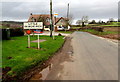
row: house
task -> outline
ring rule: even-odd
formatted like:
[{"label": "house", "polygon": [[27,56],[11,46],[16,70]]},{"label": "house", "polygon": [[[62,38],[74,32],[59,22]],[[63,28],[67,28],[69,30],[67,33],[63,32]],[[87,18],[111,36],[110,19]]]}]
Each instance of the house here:
[{"label": "house", "polygon": [[62,17],[58,18],[55,18],[55,26],[59,28],[60,27],[68,28],[69,23],[67,22],[70,21],[66,18]]},{"label": "house", "polygon": [[[50,28],[50,15],[48,14],[33,14],[31,13],[29,18],[28,21],[29,22],[43,22],[44,27],[45,29]],[[53,16],[52,20],[53,18],[53,24],[56,25],[54,26],[59,28],[60,27],[64,27],[65,29],[68,25],[68,19],[63,17],[57,18]]]}]

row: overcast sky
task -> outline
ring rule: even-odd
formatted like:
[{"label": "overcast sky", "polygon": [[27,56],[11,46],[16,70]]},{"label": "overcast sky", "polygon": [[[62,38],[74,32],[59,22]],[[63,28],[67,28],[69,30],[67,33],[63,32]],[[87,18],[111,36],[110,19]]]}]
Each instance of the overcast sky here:
[{"label": "overcast sky", "polygon": [[[100,20],[98,19],[105,20],[109,20],[107,19],[112,18],[117,19],[118,17],[118,4],[119,0],[53,0],[53,12],[55,12],[59,14],[59,16],[63,16],[65,17],[67,13],[67,4],[70,3],[70,14],[74,19],[75,20],[81,19],[82,16],[89,16],[90,21],[91,20],[93,19]],[[29,16],[30,16],[30,13],[37,14],[49,14],[49,1],[51,0],[3,0],[2,3],[2,20],[6,20],[11,21],[9,20],[23,21],[27,21]]]}]

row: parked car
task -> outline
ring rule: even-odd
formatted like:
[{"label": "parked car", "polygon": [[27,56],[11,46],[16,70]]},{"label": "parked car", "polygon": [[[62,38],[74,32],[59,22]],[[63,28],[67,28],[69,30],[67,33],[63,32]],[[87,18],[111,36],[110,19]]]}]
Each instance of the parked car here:
[{"label": "parked car", "polygon": [[70,28],[72,27],[68,26],[68,30],[70,30]]},{"label": "parked car", "polygon": [[45,25],[44,30],[49,31],[50,31],[50,29],[47,25],[46,27]]},{"label": "parked car", "polygon": [[57,26],[57,30],[64,30],[64,27],[62,26]]}]

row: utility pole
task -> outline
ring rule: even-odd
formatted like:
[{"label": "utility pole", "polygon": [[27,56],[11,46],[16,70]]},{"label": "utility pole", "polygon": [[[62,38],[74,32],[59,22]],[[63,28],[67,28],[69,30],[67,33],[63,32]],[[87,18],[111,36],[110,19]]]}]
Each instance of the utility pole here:
[{"label": "utility pole", "polygon": [[52,8],[52,0],[50,0],[50,19],[51,17],[50,24],[50,37],[52,37],[53,25],[53,21]]},{"label": "utility pole", "polygon": [[[69,2],[68,4],[67,15],[67,21],[68,25],[67,23],[67,28],[68,30],[69,22],[68,24],[69,20]],[[66,32],[66,29],[65,30]]]},{"label": "utility pole", "polygon": [[67,18],[69,18],[69,2],[68,5],[67,14]]}]

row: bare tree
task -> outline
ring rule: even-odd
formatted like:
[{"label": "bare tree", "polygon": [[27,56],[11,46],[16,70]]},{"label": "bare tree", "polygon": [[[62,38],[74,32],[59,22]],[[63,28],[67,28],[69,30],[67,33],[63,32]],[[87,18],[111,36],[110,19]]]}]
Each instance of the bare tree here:
[{"label": "bare tree", "polygon": [[82,19],[82,27],[86,26],[85,25],[85,23],[88,23],[88,16],[83,16]]},{"label": "bare tree", "polygon": [[70,14],[68,18],[68,25],[71,25],[73,21],[73,19],[74,19],[72,14]]},{"label": "bare tree", "polygon": [[82,20],[77,20],[76,24],[81,25],[82,24]]},{"label": "bare tree", "polygon": [[76,24],[82,25],[82,27],[84,27],[86,22],[87,24],[88,22],[88,16],[83,16],[82,19],[77,21]]}]

